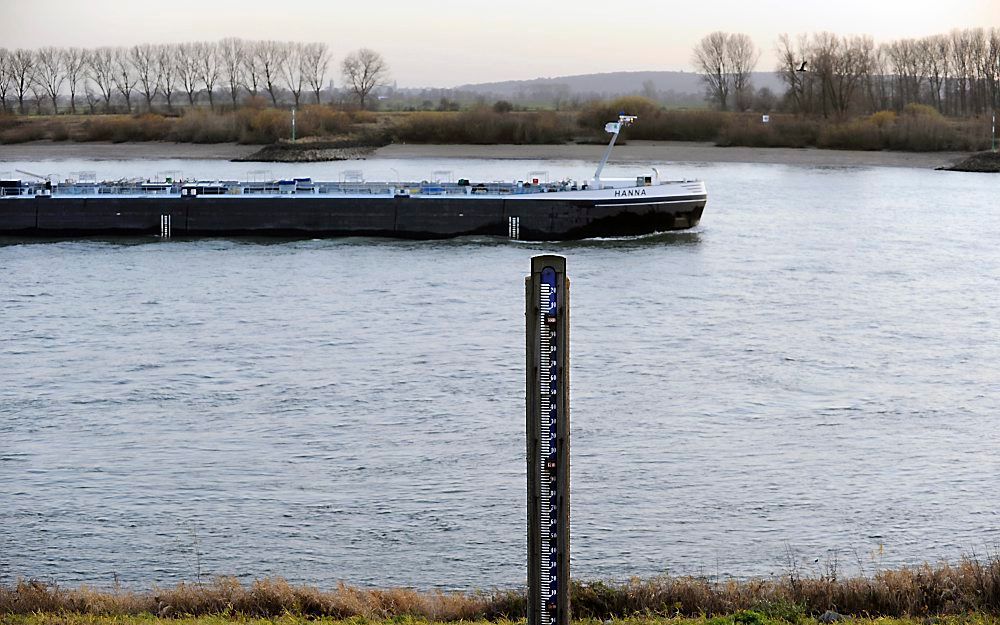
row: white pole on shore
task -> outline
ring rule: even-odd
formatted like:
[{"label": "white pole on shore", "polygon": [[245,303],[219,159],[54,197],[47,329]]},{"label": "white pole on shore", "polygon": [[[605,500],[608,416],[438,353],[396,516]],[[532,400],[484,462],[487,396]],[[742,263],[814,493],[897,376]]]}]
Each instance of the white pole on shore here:
[{"label": "white pole on shore", "polygon": [[296,111],[295,107],[292,107],[291,112],[291,141],[294,142],[296,141]]}]

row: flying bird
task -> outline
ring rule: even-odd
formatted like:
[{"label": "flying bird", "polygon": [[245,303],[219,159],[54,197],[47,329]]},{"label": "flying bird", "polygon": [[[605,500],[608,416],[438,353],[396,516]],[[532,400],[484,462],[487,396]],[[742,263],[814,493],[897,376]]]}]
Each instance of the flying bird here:
[{"label": "flying bird", "polygon": [[803,61],[801,65],[796,71],[801,72],[805,72],[806,70],[807,61]]}]

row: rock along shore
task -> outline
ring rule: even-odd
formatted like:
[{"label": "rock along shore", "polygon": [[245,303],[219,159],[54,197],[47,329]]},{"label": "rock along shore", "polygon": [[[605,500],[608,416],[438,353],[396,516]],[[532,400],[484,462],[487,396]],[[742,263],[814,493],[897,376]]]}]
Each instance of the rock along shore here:
[{"label": "rock along shore", "polygon": [[948,171],[973,172],[978,173],[1000,173],[1000,153],[987,151],[979,153],[968,157],[949,167],[942,167],[938,169]]}]

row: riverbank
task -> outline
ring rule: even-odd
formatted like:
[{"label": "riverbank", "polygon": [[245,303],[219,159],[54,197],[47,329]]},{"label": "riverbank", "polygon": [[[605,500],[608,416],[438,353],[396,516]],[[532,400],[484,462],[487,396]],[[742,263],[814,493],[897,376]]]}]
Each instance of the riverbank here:
[{"label": "riverbank", "polygon": [[[0,623],[7,625],[227,625],[232,622],[247,625],[417,625],[440,622],[421,618],[398,618],[351,619],[311,618],[286,614],[276,618],[256,618],[233,614],[205,617],[160,617],[150,614],[124,618],[102,615],[86,615],[74,613],[37,613],[28,615],[0,615]],[[845,625],[997,625],[1000,621],[997,617],[975,613],[943,618],[916,617],[900,619],[870,618],[844,618],[837,621],[833,615],[790,621],[754,611],[747,611],[721,617],[682,618],[665,616],[637,616],[609,621],[594,619],[571,620],[573,625],[669,625],[826,625],[836,622]],[[505,620],[495,621],[463,621],[463,625],[524,625],[527,619]]]},{"label": "riverbank", "polygon": [[[752,613],[788,623],[801,623],[835,611],[839,617],[935,618],[976,614],[1000,617],[1000,557],[992,556],[986,561],[966,559],[955,565],[946,564],[877,571],[870,576],[838,577],[835,565],[827,567],[827,574],[804,578],[793,572],[780,577],[719,580],[697,577],[660,577],[614,582],[573,580],[569,590],[574,619],[625,619],[638,615],[698,618]],[[459,592],[419,591],[409,588],[363,589],[340,584],[336,589],[324,591],[311,586],[293,585],[280,578],[260,579],[246,586],[234,577],[218,577],[207,583],[181,583],[173,587],[136,592],[116,587],[105,592],[84,586],[69,589],[37,581],[19,581],[15,586],[0,586],[0,614],[85,614],[92,617],[179,616],[222,616],[271,617],[292,616],[339,619],[356,618],[366,619],[407,618],[435,621],[518,620],[526,616],[526,599],[523,590]],[[760,625],[749,615],[743,625]]]},{"label": "riverbank", "polygon": [[[827,150],[814,148],[784,148],[720,147],[708,142],[689,142],[629,141],[626,145],[616,146],[611,162],[630,163],[758,163],[830,167],[902,167],[931,169],[950,166],[969,154],[960,152],[910,152]],[[262,147],[232,143],[202,144],[158,142],[116,143],[104,142],[75,143],[69,142],[37,141],[5,146],[0,151],[0,170],[3,162],[52,161],[75,159],[102,160],[149,160],[172,159],[197,160],[244,160]],[[437,159],[506,159],[599,161],[604,149],[604,145],[572,144],[540,145],[467,145],[392,144],[372,150],[368,158]]]}]

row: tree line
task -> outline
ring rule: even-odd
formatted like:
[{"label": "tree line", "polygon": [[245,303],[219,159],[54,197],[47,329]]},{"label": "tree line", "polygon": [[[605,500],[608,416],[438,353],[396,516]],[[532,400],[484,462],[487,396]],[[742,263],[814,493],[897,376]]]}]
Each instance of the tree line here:
[{"label": "tree line", "polygon": [[[226,38],[216,42],[203,41],[174,44],[139,44],[128,47],[44,47],[37,49],[0,49],[0,105],[4,112],[26,113],[32,103],[40,114],[44,106],[57,114],[66,110],[73,113],[84,107],[92,113],[112,111],[122,107],[127,111],[153,110],[155,104],[164,106],[169,112],[185,101],[192,108],[207,100],[211,110],[225,102],[235,108],[247,98],[267,97],[275,107],[287,102],[299,107],[305,97],[319,104],[330,73],[331,55],[327,44]],[[363,109],[368,105],[370,93],[388,79],[389,66],[378,52],[363,47],[344,58],[339,68],[346,89]]]},{"label": "tree line", "polygon": [[[911,104],[929,105],[942,114],[953,116],[974,116],[1000,108],[1000,27],[960,29],[928,37],[901,39],[878,44],[869,36],[840,36],[827,32],[797,35],[794,39],[786,34],[780,36],[775,48],[778,59],[776,70],[787,88],[781,106],[790,112],[841,116],[889,110],[899,111]],[[716,32],[705,36],[694,49],[693,60],[705,83],[707,99],[724,111],[732,105],[738,110],[750,109],[752,95],[751,73],[759,60],[759,52],[747,35]]]}]

